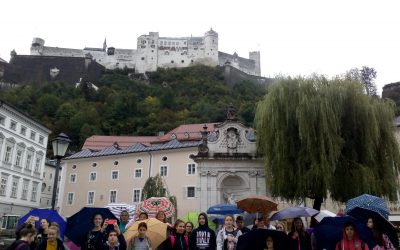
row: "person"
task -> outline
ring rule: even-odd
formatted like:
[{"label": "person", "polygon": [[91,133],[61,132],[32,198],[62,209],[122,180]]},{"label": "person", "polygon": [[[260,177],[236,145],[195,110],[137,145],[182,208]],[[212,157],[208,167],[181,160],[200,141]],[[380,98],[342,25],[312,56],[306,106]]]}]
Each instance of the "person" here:
[{"label": "person", "polygon": [[45,218],[41,218],[43,219],[40,219],[40,226],[39,231],[37,235],[37,244],[39,245],[42,241],[46,241],[47,239],[48,230],[50,225],[49,220]]},{"label": "person", "polygon": [[193,230],[189,241],[190,243],[190,249],[193,250],[215,250],[216,246],[216,235],[214,231],[215,230],[210,229],[208,225],[208,219],[206,213],[200,213],[198,217],[198,221],[199,225],[196,229]]},{"label": "person", "polygon": [[254,218],[253,220],[253,224],[251,230],[253,230],[257,229],[259,221],[259,218]]},{"label": "person", "polygon": [[194,226],[194,224],[190,221],[189,221],[185,223],[185,235],[190,238],[190,236],[193,230]]},{"label": "person", "polygon": [[28,225],[32,225],[32,226],[36,231],[35,227],[35,223],[38,219],[39,221],[39,217],[33,216],[32,215],[28,217],[24,223],[23,223],[19,226],[17,228],[15,233],[17,241],[19,239],[20,239],[21,236],[20,236],[19,232]]},{"label": "person", "polygon": [[145,212],[141,212],[138,217],[138,220],[144,220],[148,219],[148,214]]},{"label": "person", "polygon": [[103,244],[105,227],[106,229],[107,225],[106,220],[104,224],[103,223],[103,218],[101,214],[95,214],[92,219],[93,227],[93,229],[86,233],[81,244],[81,250],[98,250]]},{"label": "person", "polygon": [[234,220],[232,215],[226,215],[224,219],[224,227],[218,232],[217,237],[217,250],[235,250],[237,245],[238,237],[242,234],[237,232],[239,231],[234,227],[233,222],[234,224]]},{"label": "person", "polygon": [[38,246],[36,250],[64,250],[67,248],[65,248],[63,243],[59,238],[59,228],[54,226],[50,226],[48,229],[47,240],[42,240],[40,244]]},{"label": "person", "polygon": [[371,217],[372,218],[368,218],[367,225],[373,232],[373,234],[376,245],[373,249],[374,250],[394,250],[395,248],[394,246],[386,234],[382,233],[380,229],[378,228],[378,224],[376,223],[376,219]]},{"label": "person", "polygon": [[356,228],[354,224],[350,221],[346,221],[343,226],[342,239],[336,245],[336,246],[335,250],[369,250],[369,249],[368,245],[363,242],[359,239],[358,233],[356,232]]},{"label": "person", "polygon": [[121,210],[120,216],[120,220],[119,229],[122,234],[125,232],[126,225],[128,224],[129,220],[129,214],[127,210],[123,210],[122,212]]},{"label": "person", "polygon": [[281,222],[277,222],[275,228],[276,226],[276,230],[279,231],[281,231],[285,233],[286,233],[286,229],[284,223]]},{"label": "person", "polygon": [[271,225],[270,220],[271,219],[267,216],[265,215],[264,214],[263,219],[265,225],[264,227],[265,229],[276,230],[275,226]]},{"label": "person", "polygon": [[241,233],[242,234],[247,233],[251,231],[250,229],[244,226],[244,220],[243,216],[237,216],[236,220],[236,224],[237,228]]},{"label": "person", "polygon": [[163,223],[167,223],[166,218],[165,212],[163,211],[158,211],[155,217],[157,219],[160,221],[165,222]]},{"label": "person", "polygon": [[145,222],[141,222],[138,226],[138,234],[135,236],[133,238],[130,243],[130,245],[128,248],[128,249],[133,250],[151,250],[151,242],[149,238],[148,238],[146,234],[147,232],[147,225]]},{"label": "person", "polygon": [[288,240],[289,250],[311,250],[311,243],[309,234],[305,231],[303,222],[301,218],[294,218],[293,222],[292,223],[291,230],[288,235]]},{"label": "person", "polygon": [[274,250],[274,242],[272,237],[270,236],[269,235],[266,239],[266,248],[265,246],[264,250]]},{"label": "person", "polygon": [[188,250],[189,248],[189,240],[187,236],[185,234],[185,222],[179,219],[177,219],[173,227],[173,231],[171,235],[167,237],[167,239],[156,249],[169,250]]},{"label": "person", "polygon": [[118,224],[116,222],[110,226],[114,227],[108,231],[107,237],[107,241],[102,241],[100,237],[96,239],[99,240],[98,245],[101,245],[100,249],[105,250],[126,250],[127,248],[126,242],[124,237],[120,232]]},{"label": "person", "polygon": [[36,230],[35,229],[31,224],[27,224],[26,226],[20,229],[19,234],[20,238],[15,240],[7,249],[8,250],[31,250],[30,244],[32,244],[34,242],[36,234]]}]

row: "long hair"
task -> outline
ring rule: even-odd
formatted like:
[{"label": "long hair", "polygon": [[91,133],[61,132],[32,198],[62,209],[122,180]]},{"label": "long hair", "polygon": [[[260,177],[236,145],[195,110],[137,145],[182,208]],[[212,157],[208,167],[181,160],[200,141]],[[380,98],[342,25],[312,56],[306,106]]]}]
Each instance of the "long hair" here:
[{"label": "long hair", "polygon": [[297,232],[303,236],[305,236],[306,233],[304,229],[304,224],[301,218],[297,217],[293,219],[291,227],[291,231],[293,234],[296,230],[296,227],[295,222],[299,220],[300,221],[302,222],[302,226],[299,232],[298,230]]},{"label": "long hair", "polygon": [[183,223],[185,226],[185,222],[183,220],[179,219],[177,219],[174,224],[173,229],[173,234],[176,235],[177,235],[176,228],[177,228],[179,224]]},{"label": "long hair", "polygon": [[371,219],[373,223],[373,227],[372,230],[375,242],[380,246],[383,246],[384,244],[383,234],[380,229],[378,223],[377,225],[377,221],[375,217],[371,217],[368,219]]}]

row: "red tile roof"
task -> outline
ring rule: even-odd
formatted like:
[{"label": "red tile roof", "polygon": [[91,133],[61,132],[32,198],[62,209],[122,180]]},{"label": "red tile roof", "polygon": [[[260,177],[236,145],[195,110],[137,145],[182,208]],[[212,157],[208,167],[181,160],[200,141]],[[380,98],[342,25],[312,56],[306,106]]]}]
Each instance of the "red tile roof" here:
[{"label": "red tile roof", "polygon": [[163,142],[170,141],[175,136],[178,141],[187,141],[200,140],[201,138],[201,134],[200,132],[204,130],[203,128],[205,124],[207,127],[207,131],[214,131],[214,125],[219,124],[217,123],[203,123],[201,124],[187,124],[181,125],[165,134],[164,136],[159,137],[159,142]]}]

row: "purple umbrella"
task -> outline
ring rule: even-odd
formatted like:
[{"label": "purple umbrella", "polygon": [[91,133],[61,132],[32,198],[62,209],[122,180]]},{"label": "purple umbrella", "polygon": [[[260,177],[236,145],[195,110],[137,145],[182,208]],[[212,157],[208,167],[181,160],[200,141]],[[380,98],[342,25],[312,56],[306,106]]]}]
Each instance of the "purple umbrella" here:
[{"label": "purple umbrella", "polygon": [[285,219],[301,217],[311,217],[319,213],[319,211],[308,207],[288,207],[277,212],[269,219],[272,221],[277,220],[281,220]]}]

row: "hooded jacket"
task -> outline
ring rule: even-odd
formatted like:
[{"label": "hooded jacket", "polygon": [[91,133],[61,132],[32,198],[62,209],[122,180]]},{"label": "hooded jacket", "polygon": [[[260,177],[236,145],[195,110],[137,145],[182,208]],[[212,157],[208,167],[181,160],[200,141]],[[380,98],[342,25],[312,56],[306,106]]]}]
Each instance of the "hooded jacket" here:
[{"label": "hooded jacket", "polygon": [[355,225],[353,224],[346,224],[345,222],[342,233],[342,240],[337,243],[335,249],[338,250],[369,250],[368,245],[364,243],[361,241],[357,232],[357,231],[354,231],[354,235],[352,239],[353,240],[348,240],[347,237],[345,229],[349,226],[353,226],[354,230],[355,230]]},{"label": "hooded jacket", "polygon": [[198,221],[199,220],[200,216],[204,216],[205,220],[205,224],[200,226],[200,222],[198,227],[192,231],[189,242],[190,242],[190,249],[193,250],[215,250],[216,248],[216,236],[215,232],[211,229],[209,228],[207,215],[204,213],[200,213],[198,217]]}]

